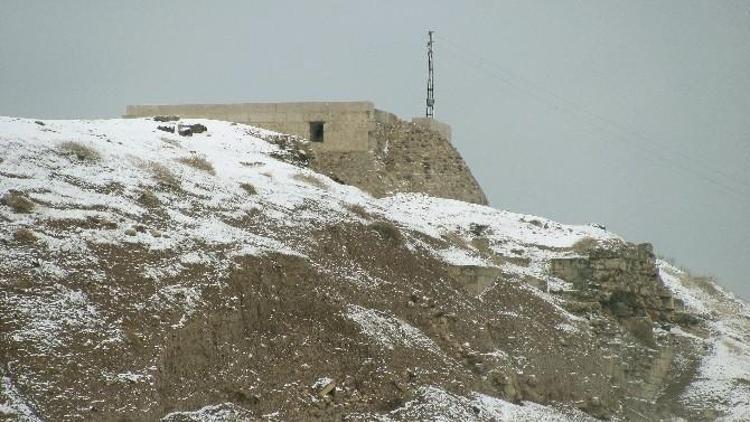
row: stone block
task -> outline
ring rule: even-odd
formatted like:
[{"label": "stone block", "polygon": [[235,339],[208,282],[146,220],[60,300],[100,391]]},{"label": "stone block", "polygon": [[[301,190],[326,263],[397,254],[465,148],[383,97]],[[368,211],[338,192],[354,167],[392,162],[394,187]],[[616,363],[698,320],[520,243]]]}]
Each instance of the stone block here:
[{"label": "stone block", "polygon": [[495,282],[500,276],[500,269],[495,267],[487,267],[468,265],[470,266],[453,266],[448,269],[451,276],[459,282],[465,290],[473,294],[479,294]]}]

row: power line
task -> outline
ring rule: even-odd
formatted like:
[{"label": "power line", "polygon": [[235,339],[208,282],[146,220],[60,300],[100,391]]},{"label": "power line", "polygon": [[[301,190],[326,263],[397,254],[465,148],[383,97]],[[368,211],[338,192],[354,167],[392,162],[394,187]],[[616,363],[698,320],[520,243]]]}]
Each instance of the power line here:
[{"label": "power line", "polygon": [[[454,42],[443,37],[440,38],[458,48],[458,54],[462,54],[466,53],[474,55],[478,60],[489,65],[506,76],[503,81],[521,90],[526,90],[533,94],[538,99],[545,100],[534,91],[539,91],[557,101],[575,109],[580,113],[599,120],[616,129],[625,132],[646,142],[648,146],[666,150],[671,155],[678,155],[698,166],[703,167],[709,171],[719,174],[733,182],[737,182],[743,185],[747,188],[750,188],[750,183],[735,177],[718,169],[712,168],[679,150],[671,149],[658,142],[653,139],[649,138],[634,130],[630,129],[619,123],[600,114],[590,111],[576,103],[565,98],[543,87],[537,85],[527,79],[516,75],[504,69],[497,63],[489,60],[475,52],[460,46]],[[508,78],[513,78],[521,80],[532,87],[531,89],[520,86]]]},{"label": "power line", "polygon": [[[598,114],[589,111],[575,103],[564,98],[549,90],[532,86],[532,89],[519,85],[513,78],[520,79],[505,71],[496,64],[476,54],[477,59],[470,59],[466,53],[471,51],[462,47],[458,50],[454,50],[449,44],[458,45],[442,36],[438,38],[446,42],[447,52],[460,58],[479,61],[479,65],[460,59],[459,63],[474,69],[547,104],[550,97],[554,99],[555,107],[570,114],[586,120],[591,126],[610,133],[614,139],[640,151],[651,159],[653,154],[660,155],[662,160],[683,171],[716,186],[723,191],[740,199],[746,200],[750,195],[737,190],[750,189],[750,184],[735,178],[720,170],[715,169],[697,161],[688,155],[680,151],[670,151],[662,145],[612,120]],[[702,171],[697,171],[694,167],[686,166],[683,162],[674,159],[674,155],[681,157],[686,161],[690,161],[698,167],[702,167]],[[482,62],[489,64],[499,73],[491,71],[481,66]],[[638,138],[646,143],[639,146],[634,143],[632,137]],[[527,81],[526,85],[534,85]],[[623,132],[631,136],[623,136]]]}]

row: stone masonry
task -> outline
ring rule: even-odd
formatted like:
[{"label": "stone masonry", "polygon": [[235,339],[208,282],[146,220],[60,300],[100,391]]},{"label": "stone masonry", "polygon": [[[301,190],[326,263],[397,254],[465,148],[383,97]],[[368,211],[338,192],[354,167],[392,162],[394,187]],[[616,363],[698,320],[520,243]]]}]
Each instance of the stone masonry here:
[{"label": "stone masonry", "polygon": [[573,284],[575,291],[575,299],[583,302],[598,303],[604,308],[610,309],[615,316],[622,319],[647,317],[653,321],[673,321],[675,313],[682,311],[682,303],[673,297],[660,278],[651,244],[644,243],[639,245],[623,244],[613,248],[595,248],[589,252],[588,256],[554,259],[551,264],[551,270],[554,275]]},{"label": "stone masonry", "polygon": [[328,152],[317,154],[311,164],[316,170],[336,180],[363,188],[375,196],[380,197],[399,192],[421,192],[432,196],[456,199],[479,204],[487,204],[487,200],[481,188],[458,152],[443,134],[450,135],[450,128],[443,124],[444,128],[434,128],[440,122],[432,122],[432,128],[423,123],[404,121],[389,113],[376,111],[375,123],[370,136],[371,142],[369,151]]}]

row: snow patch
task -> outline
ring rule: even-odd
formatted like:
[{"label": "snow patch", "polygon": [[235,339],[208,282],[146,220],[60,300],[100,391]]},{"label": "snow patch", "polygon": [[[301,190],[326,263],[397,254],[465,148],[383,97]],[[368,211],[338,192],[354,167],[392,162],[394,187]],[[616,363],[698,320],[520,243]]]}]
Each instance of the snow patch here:
[{"label": "snow patch", "polygon": [[23,422],[41,422],[25,399],[21,395],[15,387],[9,377],[3,376],[0,380],[0,411],[0,419],[13,418],[12,420]]},{"label": "snow patch", "polygon": [[254,416],[252,412],[233,403],[221,403],[223,404],[209,405],[193,411],[181,411],[169,413],[160,420],[163,422],[214,422],[237,421],[248,421],[255,420]]},{"label": "snow patch", "polygon": [[354,321],[358,324],[365,335],[384,347],[391,350],[399,346],[413,348],[425,349],[437,354],[441,353],[439,347],[428,337],[418,329],[407,323],[387,313],[381,311],[370,309],[355,305],[348,305],[347,310],[346,317]]}]

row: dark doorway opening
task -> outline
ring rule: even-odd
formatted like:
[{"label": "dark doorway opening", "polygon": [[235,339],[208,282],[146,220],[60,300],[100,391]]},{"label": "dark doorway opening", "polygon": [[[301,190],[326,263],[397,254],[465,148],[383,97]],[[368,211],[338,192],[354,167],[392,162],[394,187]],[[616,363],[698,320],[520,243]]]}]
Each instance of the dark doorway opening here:
[{"label": "dark doorway opening", "polygon": [[324,142],[324,126],[325,122],[319,121],[314,122],[310,122],[310,142]]}]

